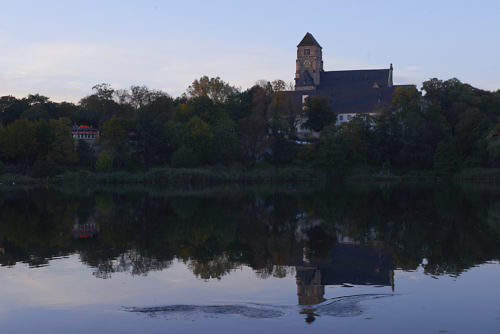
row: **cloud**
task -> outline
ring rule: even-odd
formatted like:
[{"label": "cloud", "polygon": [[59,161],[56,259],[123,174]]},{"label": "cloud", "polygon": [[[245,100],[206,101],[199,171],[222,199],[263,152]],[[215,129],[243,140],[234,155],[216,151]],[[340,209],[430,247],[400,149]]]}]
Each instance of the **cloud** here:
[{"label": "cloud", "polygon": [[286,55],[280,50],[273,50],[269,48],[257,48],[251,49],[226,46],[213,46],[208,43],[168,42],[162,44],[155,42],[141,42],[125,41],[107,44],[101,43],[47,41],[27,44],[12,42],[0,54],[0,95],[10,95],[23,96],[33,93],[38,93],[51,97],[54,101],[67,100],[75,102],[91,92],[91,87],[97,83],[104,82],[109,83],[116,88],[125,88],[135,84],[144,84],[152,88],[164,90],[175,96],[181,94],[192,81],[202,75],[219,76],[224,80],[244,88],[251,86],[256,80],[264,78],[271,79],[282,78],[287,81],[293,79],[294,63],[293,54]]}]

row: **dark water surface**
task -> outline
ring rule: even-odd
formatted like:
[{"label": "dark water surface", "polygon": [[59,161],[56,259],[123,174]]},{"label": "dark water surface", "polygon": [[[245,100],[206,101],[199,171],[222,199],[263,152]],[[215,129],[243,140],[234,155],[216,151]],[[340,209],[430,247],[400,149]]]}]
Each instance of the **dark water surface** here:
[{"label": "dark water surface", "polygon": [[121,189],[95,191],[81,190],[13,189],[0,191],[0,333],[398,333],[500,333],[500,188],[476,188],[453,185],[423,185],[377,186],[366,187],[329,187],[325,189],[301,191],[293,189],[224,189],[191,193]]}]

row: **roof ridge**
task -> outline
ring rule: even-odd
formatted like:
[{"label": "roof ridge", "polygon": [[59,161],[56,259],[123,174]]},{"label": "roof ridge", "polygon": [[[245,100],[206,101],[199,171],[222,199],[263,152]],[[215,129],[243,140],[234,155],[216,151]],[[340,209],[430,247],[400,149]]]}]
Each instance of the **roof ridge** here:
[{"label": "roof ridge", "polygon": [[370,71],[388,71],[391,69],[382,68],[384,69],[368,69],[350,70],[342,70],[326,71],[322,71],[326,73],[333,72],[353,72]]},{"label": "roof ridge", "polygon": [[319,44],[311,33],[307,32],[303,39],[301,41],[297,46],[297,47],[302,46],[317,46],[321,48],[320,44]]}]

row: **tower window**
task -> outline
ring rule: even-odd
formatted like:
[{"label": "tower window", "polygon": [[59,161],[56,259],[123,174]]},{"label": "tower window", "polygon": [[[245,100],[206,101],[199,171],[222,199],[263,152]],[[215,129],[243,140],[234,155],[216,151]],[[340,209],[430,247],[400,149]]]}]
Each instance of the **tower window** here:
[{"label": "tower window", "polygon": [[305,49],[304,51],[304,55],[310,55],[310,49]]}]

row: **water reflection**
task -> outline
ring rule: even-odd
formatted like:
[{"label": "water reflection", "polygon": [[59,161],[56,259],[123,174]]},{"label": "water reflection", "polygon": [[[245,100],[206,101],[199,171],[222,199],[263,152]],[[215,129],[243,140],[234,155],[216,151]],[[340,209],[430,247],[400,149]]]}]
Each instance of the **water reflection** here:
[{"label": "water reflection", "polygon": [[[443,187],[399,186],[393,187],[339,188],[306,192],[284,191],[246,191],[205,193],[180,196],[142,192],[90,192],[84,197],[80,191],[50,191],[45,189],[8,191],[0,194],[0,264],[8,267],[22,261],[34,266],[45,266],[50,259],[71,254],[78,254],[82,262],[93,269],[96,277],[106,279],[121,271],[140,276],[166,269],[177,259],[184,262],[195,276],[205,280],[218,279],[243,266],[250,266],[260,278],[296,276],[298,302],[307,321],[312,322],[326,307],[325,287],[332,285],[363,285],[391,287],[394,292],[394,269],[415,270],[422,264],[426,274],[458,276],[472,266],[500,258],[500,193],[496,190],[465,190],[457,186]],[[335,305],[345,305],[354,301],[337,300]]]},{"label": "water reflection", "polygon": [[[325,285],[341,285],[349,287],[349,284],[362,285],[391,286],[394,292],[394,266],[391,254],[385,251],[376,248],[372,246],[364,246],[349,244],[340,244],[335,246],[331,252],[330,256],[324,259],[313,259],[305,258],[296,268],[297,291],[299,305],[313,305],[321,303],[326,300],[324,298]],[[307,255],[307,248],[305,252]]]}]

